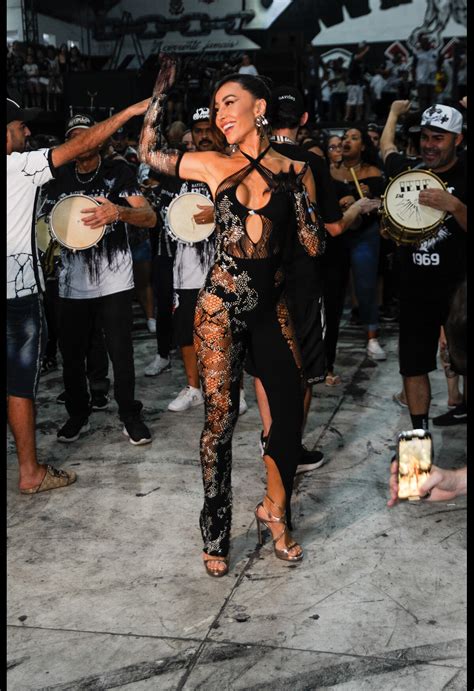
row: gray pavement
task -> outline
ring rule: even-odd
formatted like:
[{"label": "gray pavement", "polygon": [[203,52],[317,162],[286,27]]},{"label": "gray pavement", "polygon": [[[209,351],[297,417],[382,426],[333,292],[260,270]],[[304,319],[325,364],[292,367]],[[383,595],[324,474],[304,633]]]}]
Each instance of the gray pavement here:
[{"label": "gray pavement", "polygon": [[[197,446],[204,416],[202,406],[182,413],[167,412],[167,404],[184,385],[183,364],[176,357],[171,372],[149,379],[142,372],[155,353],[155,342],[137,316],[135,335],[137,391],[153,435],[153,445],[134,448],[122,434],[115,403],[91,416],[91,431],[72,444],[58,444],[55,434],[67,411],[54,400],[62,388],[60,371],[48,373],[40,384],[37,440],[41,460],[78,471],[78,482],[71,487],[27,497],[17,492],[17,467],[12,438],[8,436],[8,619],[8,690],[13,691],[48,689],[219,690],[337,689],[341,691],[432,691],[466,689],[466,497],[443,503],[409,502],[387,509],[389,464],[398,431],[410,428],[409,414],[391,400],[399,389],[396,326],[384,326],[381,338],[388,353],[388,361],[376,364],[366,358],[361,329],[343,322],[336,364],[344,382],[339,388],[316,385],[305,437],[306,446],[324,449],[327,462],[322,468],[297,477],[293,507],[296,537],[305,547],[305,560],[294,566],[275,559],[269,541],[258,551],[253,510],[264,493],[264,471],[258,448],[260,424],[250,377],[244,382],[250,410],[239,419],[234,438],[234,512],[230,575],[214,580],[203,571],[198,517],[203,497]],[[466,427],[432,428],[436,464],[448,467],[462,466],[466,460]],[[432,374],[432,416],[446,411],[447,393],[442,371]]]}]

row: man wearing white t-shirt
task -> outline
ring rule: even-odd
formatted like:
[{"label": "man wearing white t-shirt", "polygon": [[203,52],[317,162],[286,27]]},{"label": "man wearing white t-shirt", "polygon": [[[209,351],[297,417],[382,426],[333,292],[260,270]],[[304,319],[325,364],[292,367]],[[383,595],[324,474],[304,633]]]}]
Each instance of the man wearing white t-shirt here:
[{"label": "man wearing white t-shirt", "polygon": [[257,76],[259,74],[256,68],[252,63],[249,55],[245,53],[242,57],[242,62],[237,73],[242,74],[247,74]]},{"label": "man wearing white t-shirt", "polygon": [[7,98],[7,396],[8,422],[15,440],[19,465],[19,488],[21,493],[32,494],[69,485],[77,479],[73,471],[58,470],[49,465],[38,463],[35,436],[35,401],[46,334],[46,325],[41,295],[45,286],[36,245],[35,210],[39,187],[53,178],[57,168],[74,159],[83,152],[100,145],[115,131],[134,116],[144,114],[150,99],[129,107],[91,128],[75,139],[53,149],[41,149],[37,151],[25,151],[27,139],[31,134],[26,124],[38,115],[38,109],[23,109],[12,99]]},{"label": "man wearing white t-shirt", "polygon": [[433,104],[435,93],[435,77],[437,68],[438,50],[432,48],[428,37],[424,35],[420,35],[418,47],[414,51],[415,73],[415,78],[418,95],[419,108],[422,112]]},{"label": "man wearing white t-shirt", "polygon": [[[61,251],[61,269],[59,275],[59,338],[63,363],[63,377],[66,396],[65,403],[69,418],[57,433],[58,442],[68,443],[76,441],[80,435],[88,431],[91,402],[87,384],[85,361],[91,334],[99,323],[104,332],[106,347],[111,360],[114,374],[114,395],[117,402],[124,433],[133,445],[151,443],[151,435],[140,414],[142,403],[135,399],[135,376],[132,337],[133,316],[132,311],[133,276],[132,259],[126,224],[137,227],[154,227],[157,216],[138,188],[137,177],[125,160],[103,157],[98,147],[89,150],[61,169],[54,180],[48,184],[42,209],[47,214],[61,198],[77,194],[85,195],[101,203],[98,207],[84,201],[84,223],[91,228],[105,226],[105,232],[96,245],[76,252],[63,247]],[[88,114],[75,114],[66,124],[66,141],[73,140],[95,124]]]}]

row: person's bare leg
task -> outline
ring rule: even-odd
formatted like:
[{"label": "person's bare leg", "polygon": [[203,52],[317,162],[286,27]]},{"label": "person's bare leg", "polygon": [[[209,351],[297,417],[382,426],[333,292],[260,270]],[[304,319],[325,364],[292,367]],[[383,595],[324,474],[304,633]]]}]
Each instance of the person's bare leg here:
[{"label": "person's bare leg", "polygon": [[312,385],[307,385],[305,390],[304,399],[304,408],[303,427],[303,431],[304,431],[306,424],[309,411],[312,399]]},{"label": "person's bare leg", "polygon": [[8,408],[8,422],[14,437],[16,446],[19,466],[19,489],[30,489],[40,484],[45,476],[46,472],[46,467],[39,464],[37,460],[35,430],[35,409],[33,400],[9,395],[7,404]]},{"label": "person's bare leg", "polygon": [[463,401],[463,396],[459,388],[459,375],[454,375],[456,376],[446,377],[446,380],[448,392],[448,406],[456,406],[460,405]]},{"label": "person's bare leg", "polygon": [[[271,514],[276,517],[284,516],[286,508],[286,495],[279,471],[273,459],[265,454],[263,458],[265,463],[267,475],[267,494],[263,500],[263,504],[264,512],[260,508],[259,515],[263,520]],[[276,543],[276,548],[279,549],[287,548],[294,541],[289,530],[286,530],[282,537]],[[273,537],[278,536],[282,531],[282,524],[276,523],[269,523],[268,525]],[[296,556],[302,553],[302,546],[296,545],[289,550],[290,556]],[[280,509],[277,509],[268,498],[269,496]]]},{"label": "person's bare leg", "polygon": [[405,393],[409,409],[411,415],[428,415],[431,396],[431,391],[429,378],[427,374],[403,378]]},{"label": "person's bare leg", "polygon": [[267,437],[270,431],[272,420],[270,409],[267,396],[261,380],[255,376],[254,380],[254,384],[257,402],[262,423],[264,437]]},{"label": "person's bare leg", "polygon": [[187,379],[188,385],[195,388],[200,388],[200,383],[198,370],[196,353],[193,345],[181,346],[181,352]]}]

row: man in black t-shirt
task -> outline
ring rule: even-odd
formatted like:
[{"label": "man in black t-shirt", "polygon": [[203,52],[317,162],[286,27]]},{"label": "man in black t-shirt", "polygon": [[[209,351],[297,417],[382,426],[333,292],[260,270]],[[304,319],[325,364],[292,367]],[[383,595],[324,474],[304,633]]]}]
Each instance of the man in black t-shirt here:
[{"label": "man in black t-shirt", "polygon": [[[312,385],[324,380],[326,374],[324,344],[325,320],[323,298],[322,269],[320,259],[310,257],[293,232],[293,244],[285,249],[285,292],[302,354],[306,383],[304,404],[306,420],[312,397]],[[323,158],[295,144],[298,128],[305,125],[308,119],[303,97],[298,90],[290,86],[281,86],[273,90],[270,115],[273,132],[272,147],[278,152],[296,161],[308,161],[316,184],[318,210],[329,233],[336,235],[342,232],[342,214],[326,162]],[[264,429],[261,436],[262,449],[266,440],[266,431],[271,426],[271,416],[265,391],[260,380],[255,378],[256,395]],[[310,451],[303,447],[301,460],[296,473],[308,471],[320,467],[325,460],[321,451]],[[248,357],[246,372],[253,374],[253,365]]]},{"label": "man in black t-shirt", "polygon": [[[323,267],[320,257],[310,257],[297,238],[296,233],[288,233],[294,240],[284,251],[285,291],[302,356],[306,387],[304,402],[305,420],[308,414],[312,396],[312,384],[323,381],[327,373],[324,344],[325,326]],[[291,86],[280,86],[273,90],[269,112],[273,133],[271,140],[272,146],[276,151],[296,161],[308,161],[316,184],[316,207],[330,236],[338,236],[352,225],[359,215],[374,210],[374,200],[360,199],[342,214],[326,161],[321,157],[295,144],[298,130],[307,123],[308,117],[303,98],[299,91]],[[267,433],[271,425],[271,416],[266,393],[260,380],[255,378],[255,389],[264,430],[261,435],[261,449],[263,453]],[[303,445],[301,458],[296,473],[306,472],[320,467],[324,461],[323,453],[317,450],[309,451]],[[255,370],[249,356],[246,365],[246,371],[252,375]]]},{"label": "man in black t-shirt", "polygon": [[[466,274],[467,189],[466,169],[463,161],[458,158],[456,148],[462,142],[462,116],[455,108],[436,104],[424,111],[421,120],[420,151],[423,169],[429,169],[445,183],[447,190],[425,189],[419,193],[419,204],[446,212],[446,216],[438,228],[436,235],[420,243],[399,247],[400,271],[400,321],[399,350],[400,372],[402,376],[413,427],[428,429],[428,417],[431,394],[428,373],[436,369],[436,358],[440,329],[445,323],[454,291]],[[395,146],[395,132],[398,118],[410,109],[410,101],[395,100],[392,105],[381,139],[381,150],[387,174],[392,177],[408,169],[410,164]],[[467,419],[464,403],[452,413]]]}]

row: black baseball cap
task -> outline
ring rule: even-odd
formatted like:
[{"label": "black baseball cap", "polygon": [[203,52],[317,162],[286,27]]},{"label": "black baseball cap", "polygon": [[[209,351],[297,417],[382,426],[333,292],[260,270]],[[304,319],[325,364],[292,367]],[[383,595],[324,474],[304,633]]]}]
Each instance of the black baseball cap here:
[{"label": "black baseball cap", "polygon": [[272,93],[271,110],[274,116],[277,116],[280,112],[294,115],[298,118],[301,117],[306,110],[304,99],[299,90],[292,86],[283,85],[273,88]]},{"label": "black baseball cap", "polygon": [[22,108],[16,101],[12,99],[7,97],[7,124],[14,121],[29,122],[37,118],[40,113],[42,112],[42,108]]},{"label": "black baseball cap", "polygon": [[70,132],[75,129],[88,129],[96,124],[94,119],[90,116],[86,114],[76,114],[67,121],[66,126],[65,137],[67,137]]},{"label": "black baseball cap", "polygon": [[190,128],[192,128],[196,123],[206,121],[210,121],[210,111],[209,107],[198,107],[194,112],[190,119]]}]

